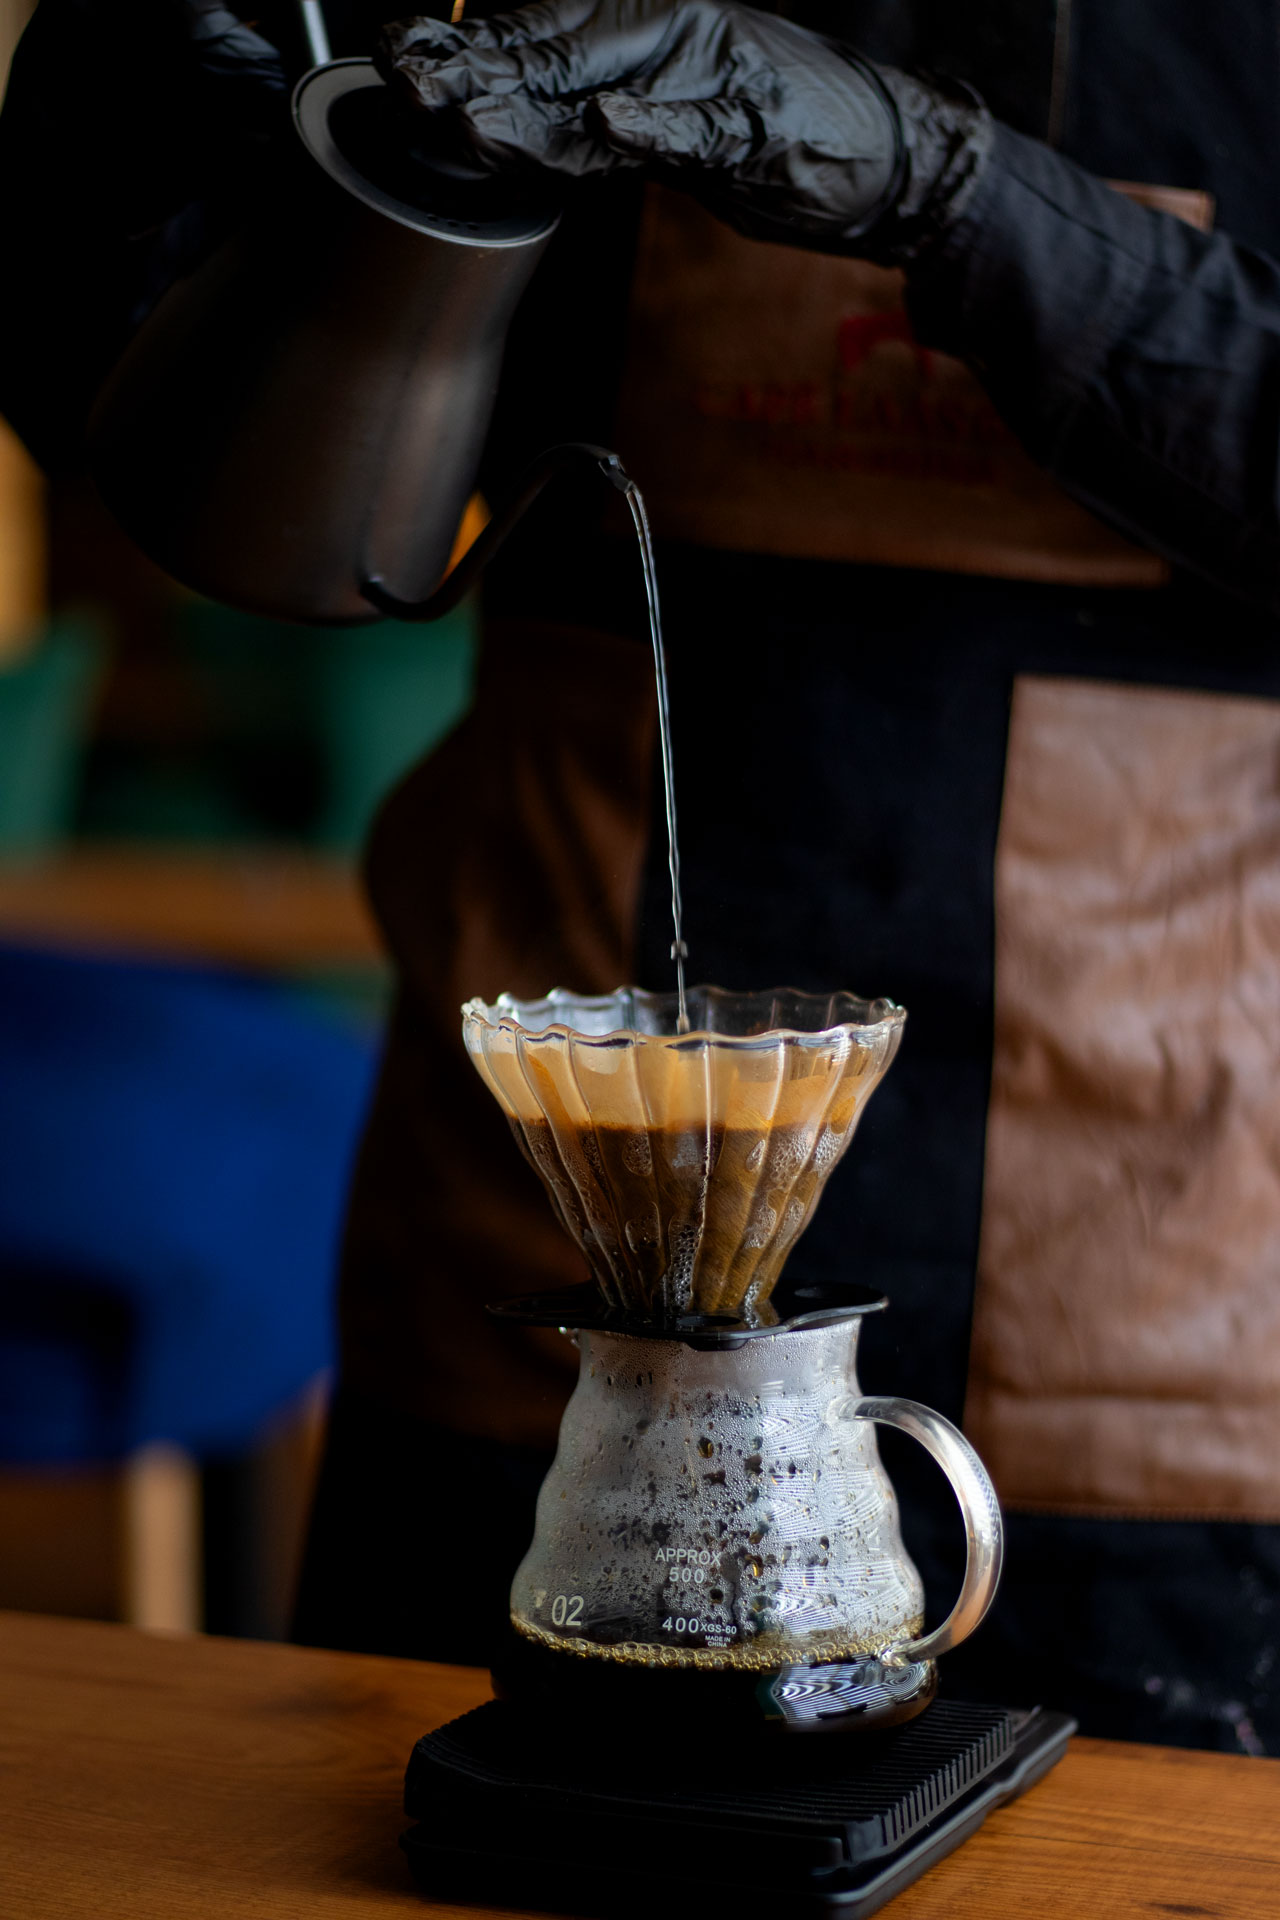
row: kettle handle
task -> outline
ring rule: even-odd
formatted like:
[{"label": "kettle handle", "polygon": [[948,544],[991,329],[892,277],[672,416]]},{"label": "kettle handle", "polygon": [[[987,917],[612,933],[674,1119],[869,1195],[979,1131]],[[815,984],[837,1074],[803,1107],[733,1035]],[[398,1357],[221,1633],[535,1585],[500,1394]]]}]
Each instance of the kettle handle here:
[{"label": "kettle handle", "polygon": [[996,1492],[978,1455],[963,1434],[942,1415],[914,1401],[896,1397],[863,1397],[838,1404],[839,1419],[864,1419],[900,1429],[922,1444],[944,1470],[960,1505],[966,1532],[966,1567],[960,1593],[948,1617],[932,1632],[887,1648],[880,1658],[892,1666],[932,1660],[964,1641],[978,1626],[994,1601],[1003,1561],[1003,1523]]}]

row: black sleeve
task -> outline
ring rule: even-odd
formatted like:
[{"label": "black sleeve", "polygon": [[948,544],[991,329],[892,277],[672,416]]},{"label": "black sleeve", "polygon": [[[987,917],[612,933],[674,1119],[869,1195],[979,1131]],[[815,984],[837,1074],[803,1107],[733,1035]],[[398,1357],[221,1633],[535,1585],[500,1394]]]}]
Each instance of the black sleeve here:
[{"label": "black sleeve", "polygon": [[1067,491],[1136,540],[1240,596],[1280,613],[1280,264],[1216,234],[1202,234],[1176,218],[1143,208],[1047,148],[1000,127],[983,178],[943,243],[909,272],[908,308],[921,343],[961,358],[973,368],[1011,429]]},{"label": "black sleeve", "polygon": [[41,0],[14,56],[0,123],[0,253],[8,272],[0,305],[0,409],[47,469],[75,462],[95,390],[136,327],[171,282],[199,262],[261,188],[272,148],[288,118],[285,78],[276,50],[217,0]]}]

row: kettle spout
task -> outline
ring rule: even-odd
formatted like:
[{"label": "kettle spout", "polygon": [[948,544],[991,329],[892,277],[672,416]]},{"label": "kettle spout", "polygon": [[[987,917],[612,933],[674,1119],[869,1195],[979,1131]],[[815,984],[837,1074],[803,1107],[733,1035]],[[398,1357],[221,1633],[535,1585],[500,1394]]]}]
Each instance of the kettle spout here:
[{"label": "kettle spout", "polygon": [[403,621],[430,622],[452,611],[476,584],[480,574],[551,479],[566,468],[586,458],[624,495],[634,491],[634,484],[616,453],[591,443],[571,442],[549,449],[530,467],[513,499],[492,518],[430,596],[412,603],[393,594],[381,579],[373,575],[361,584],[362,594],[380,614]]}]

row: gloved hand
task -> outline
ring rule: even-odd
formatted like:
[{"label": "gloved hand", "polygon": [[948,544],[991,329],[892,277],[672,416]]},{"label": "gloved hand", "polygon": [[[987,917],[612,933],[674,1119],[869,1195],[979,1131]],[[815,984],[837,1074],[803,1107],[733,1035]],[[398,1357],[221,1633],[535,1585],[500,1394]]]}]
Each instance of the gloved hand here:
[{"label": "gloved hand", "polygon": [[950,222],[975,183],[990,144],[990,118],[972,98],[951,97],[910,76],[870,64],[853,51],[793,23],[726,0],[540,0],[509,15],[454,24],[418,16],[385,27],[378,61],[388,79],[420,107],[445,116],[460,152],[488,172],[533,165],[576,177],[644,164],[695,195],[729,224],[751,237],[884,259],[909,259]]},{"label": "gloved hand", "polygon": [[197,69],[223,123],[243,140],[276,133],[287,103],[289,84],[279,50],[220,0],[179,0],[178,13]]}]

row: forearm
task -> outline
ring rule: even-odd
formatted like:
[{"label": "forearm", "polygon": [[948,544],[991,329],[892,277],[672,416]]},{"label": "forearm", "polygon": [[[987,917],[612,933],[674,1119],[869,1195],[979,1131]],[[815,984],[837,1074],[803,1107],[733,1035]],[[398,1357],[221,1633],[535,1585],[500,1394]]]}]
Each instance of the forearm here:
[{"label": "forearm", "polygon": [[276,139],[288,127],[286,81],[275,49],[214,0],[137,0],[122,9],[100,0],[42,0],[17,49],[0,116],[0,248],[11,267],[12,286],[0,312],[0,409],[45,466],[55,468],[78,460],[85,419],[98,386],[142,319],[174,280],[190,270],[264,192]]},{"label": "forearm", "polygon": [[1237,594],[1280,612],[1280,263],[1133,203],[1050,150],[1001,128],[978,188],[941,243],[909,271],[908,306],[921,343],[952,354],[973,366],[1011,429],[1066,490],[1139,541]]}]

